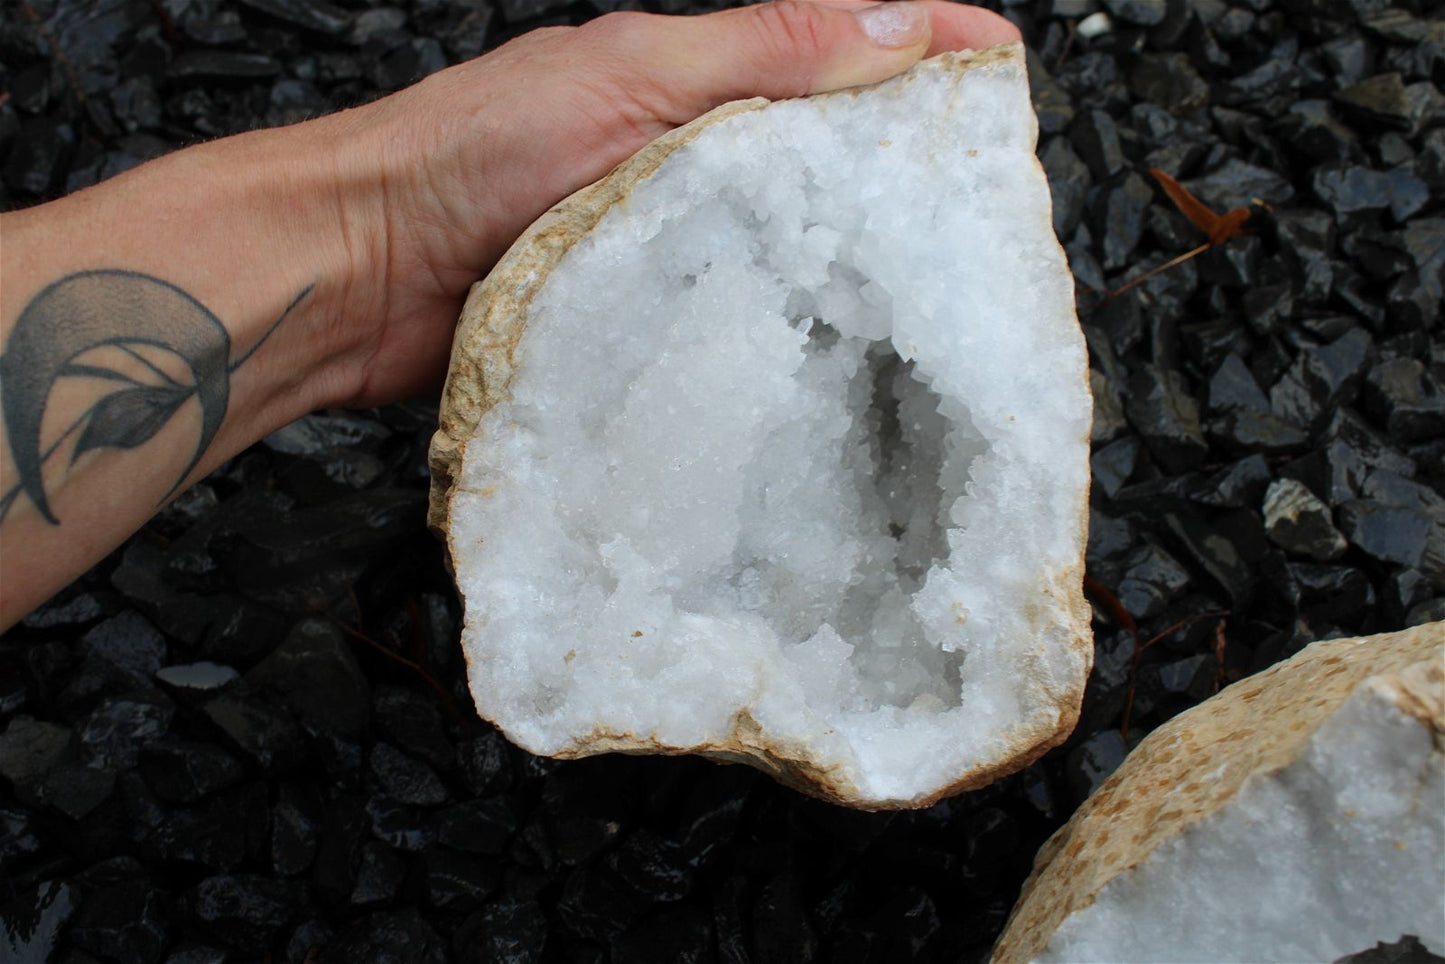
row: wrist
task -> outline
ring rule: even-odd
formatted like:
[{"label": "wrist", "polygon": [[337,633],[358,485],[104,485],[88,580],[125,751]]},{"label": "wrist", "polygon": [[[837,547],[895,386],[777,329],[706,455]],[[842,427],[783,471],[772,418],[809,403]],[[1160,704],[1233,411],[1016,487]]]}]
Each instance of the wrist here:
[{"label": "wrist", "polygon": [[[368,336],[385,310],[385,229],[379,201],[384,196],[370,172],[354,162],[355,152],[341,148],[342,138],[308,124],[241,135],[177,155],[177,161],[196,165],[199,183],[215,183],[223,211],[197,213],[215,227],[236,229],[217,286],[217,313],[232,331],[233,356],[254,351],[253,361],[237,373],[237,389],[250,397],[257,438],[315,409],[343,404],[355,393],[360,360],[369,352]],[[282,311],[294,304],[284,321],[276,323]]]},{"label": "wrist", "polygon": [[440,113],[456,100],[444,89],[457,81],[454,68],[389,98],[314,121],[295,130],[324,145],[324,184],[332,187],[331,237],[340,239],[343,284],[335,291],[338,318],[326,381],[338,388],[330,405],[376,405],[438,389],[450,351],[451,334],[468,289],[486,272],[513,237],[500,225],[495,200],[496,151],[492,138],[478,138],[474,125],[485,110],[470,111],[465,121]]},{"label": "wrist", "polygon": [[[180,151],[126,175],[95,205],[114,223],[157,196],[170,198],[137,236],[119,231],[115,256],[89,250],[86,267],[113,266],[140,270],[179,285],[210,311],[227,330],[234,372],[223,446],[233,452],[312,410],[345,404],[356,396],[386,308],[386,226],[382,211],[386,185],[365,151],[355,149],[353,133],[326,118],[312,123],[243,134]],[[87,200],[85,192],[61,203]]]},{"label": "wrist", "polygon": [[366,371],[383,338],[390,307],[391,260],[396,239],[387,208],[396,187],[387,145],[373,135],[373,104],[291,127],[259,133],[277,138],[274,154],[280,161],[273,173],[271,209],[291,212],[280,229],[294,253],[292,286],[312,285],[307,323],[291,334],[304,365],[289,365],[287,374],[306,403],[292,418],[314,409],[352,404],[365,392]]}]

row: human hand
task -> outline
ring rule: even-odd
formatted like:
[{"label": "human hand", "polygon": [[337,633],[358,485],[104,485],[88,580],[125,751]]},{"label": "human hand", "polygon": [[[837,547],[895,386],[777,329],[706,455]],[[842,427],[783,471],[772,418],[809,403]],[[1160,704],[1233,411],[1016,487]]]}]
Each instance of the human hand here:
[{"label": "human hand", "polygon": [[528,34],[485,56],[438,74],[395,96],[334,118],[339,166],[355,171],[341,200],[348,234],[361,239],[345,312],[351,369],[335,383],[353,388],[339,403],[373,406],[434,386],[445,369],[454,323],[469,285],[484,274],[528,225],[562,198],[601,177],[651,140],[723,103],[753,96],[781,99],[880,81],[937,52],[1018,40],[1018,32],[1009,22],[983,9],[939,0],[877,4],[847,0],[783,1],[693,18],[614,13],[579,28],[549,28]]}]

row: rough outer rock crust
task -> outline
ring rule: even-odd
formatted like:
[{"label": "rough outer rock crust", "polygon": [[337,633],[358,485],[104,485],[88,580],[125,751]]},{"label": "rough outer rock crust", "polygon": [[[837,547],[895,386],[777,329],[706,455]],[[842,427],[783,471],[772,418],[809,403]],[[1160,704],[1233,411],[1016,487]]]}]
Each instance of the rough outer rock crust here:
[{"label": "rough outer rock crust", "polygon": [[[711,127],[742,113],[763,109],[771,102],[761,97],[726,104],[658,138],[598,182],[561,201],[524,232],[486,278],[473,285],[460,317],[439,412],[439,427],[430,445],[431,486],[428,524],[445,543],[449,562],[454,551],[449,518],[467,444],[487,410],[506,399],[515,368],[515,351],[524,332],[531,302],[569,251],[675,151]],[[1031,614],[1042,627],[1061,619],[1080,669],[1074,684],[1065,690],[1047,688],[1057,711],[1051,719],[1023,721],[1005,734],[1012,752],[978,765],[948,785],[908,800],[871,800],[834,768],[811,761],[805,747],[784,745],[761,730],[745,708],[737,711],[726,739],[699,745],[679,746],[660,742],[649,735],[599,730],[577,737],[571,747],[551,755],[567,760],[609,752],[667,755],[702,755],[722,762],[745,763],[802,792],[837,804],[864,809],[922,808],[948,796],[988,784],[1030,764],[1066,739],[1076,724],[1093,653],[1090,612],[1081,590],[1087,534],[1087,491],[1080,495],[1079,557],[1074,564],[1049,576],[1038,592],[1051,602],[1029,601]],[[1026,71],[1022,44],[1009,43],[982,50],[943,54],[914,69],[942,69],[960,74],[1005,63]],[[866,87],[816,96],[853,98]],[[1022,675],[1037,675],[1026,660],[1018,668]]]},{"label": "rough outer rock crust", "polygon": [[1155,849],[1230,804],[1250,777],[1286,769],[1305,751],[1312,735],[1360,685],[1370,685],[1431,732],[1437,754],[1445,744],[1445,622],[1435,622],[1396,633],[1316,642],[1291,658],[1232,686],[1153,731],[1038,853],[1033,871],[994,950],[993,964],[1031,961],[1043,953],[1063,920],[1091,905],[1106,884],[1145,862]]}]

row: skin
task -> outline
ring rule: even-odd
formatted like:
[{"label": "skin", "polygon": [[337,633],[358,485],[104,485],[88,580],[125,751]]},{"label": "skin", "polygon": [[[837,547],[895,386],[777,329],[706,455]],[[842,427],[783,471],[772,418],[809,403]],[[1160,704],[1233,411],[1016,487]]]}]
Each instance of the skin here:
[{"label": "skin", "polygon": [[780,99],[877,82],[937,52],[1018,40],[1016,29],[988,11],[937,0],[882,5],[841,0],[814,3],[786,1],[688,18],[617,12],[578,28],[541,29],[375,103],[289,127],[249,133],[178,151],[72,196],[0,218],[0,627],[7,628],[126,539],[170,498],[260,438],[316,408],[378,405],[437,390],[444,374],[455,320],[467,290],[531,222],[566,195],[596,180],[657,136],[729,100],[757,96]]}]

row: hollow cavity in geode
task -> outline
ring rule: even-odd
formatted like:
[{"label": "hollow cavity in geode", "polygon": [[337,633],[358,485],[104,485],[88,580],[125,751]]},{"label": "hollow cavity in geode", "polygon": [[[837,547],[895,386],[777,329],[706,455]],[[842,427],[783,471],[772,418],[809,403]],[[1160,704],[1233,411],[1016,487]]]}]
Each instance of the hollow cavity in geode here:
[{"label": "hollow cavity in geode", "polygon": [[1032,155],[1036,133],[1018,46],[972,55],[944,55],[878,87],[788,102],[732,104],[670,135],[538,223],[473,295],[462,321],[434,452],[434,517],[445,529],[468,616],[464,639],[477,708],[530,751],[565,756],[606,751],[701,752],[754,763],[809,791],[856,806],[914,806],[1020,766],[1065,736],[1074,719],[1091,652],[1080,589],[1090,408],[1070,278],[1051,228],[1047,185]]}]

